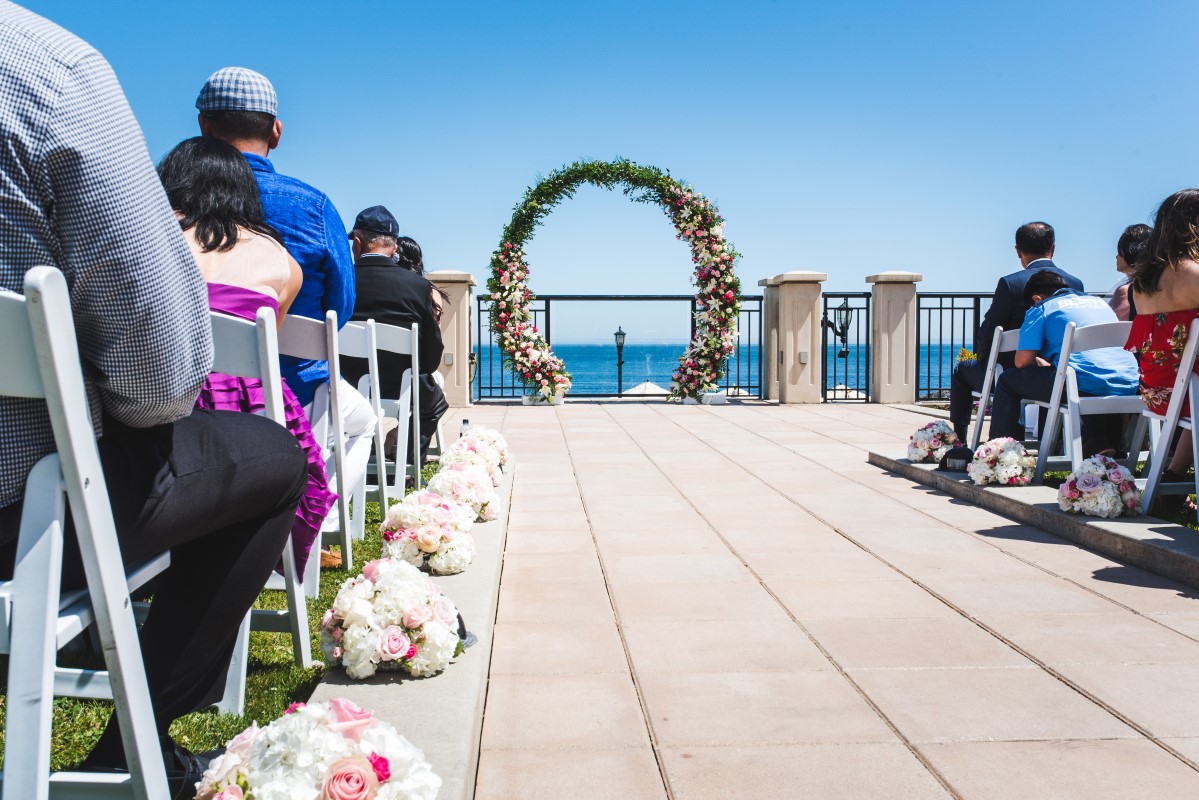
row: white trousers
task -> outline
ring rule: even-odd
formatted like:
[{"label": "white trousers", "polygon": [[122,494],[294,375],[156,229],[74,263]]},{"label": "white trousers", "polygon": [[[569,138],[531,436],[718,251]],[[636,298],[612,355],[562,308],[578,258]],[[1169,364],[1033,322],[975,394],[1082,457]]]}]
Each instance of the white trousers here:
[{"label": "white trousers", "polygon": [[[351,491],[357,482],[364,479],[371,450],[376,421],[376,417],[369,401],[344,379],[339,379],[339,397],[345,446],[344,469],[349,480],[344,480],[338,475],[330,475],[330,490],[341,494],[341,485],[347,485],[346,491]],[[336,504],[323,523],[322,530],[336,530],[339,526]],[[328,465],[333,446],[333,428],[330,424],[328,442],[322,443],[324,456]]]}]

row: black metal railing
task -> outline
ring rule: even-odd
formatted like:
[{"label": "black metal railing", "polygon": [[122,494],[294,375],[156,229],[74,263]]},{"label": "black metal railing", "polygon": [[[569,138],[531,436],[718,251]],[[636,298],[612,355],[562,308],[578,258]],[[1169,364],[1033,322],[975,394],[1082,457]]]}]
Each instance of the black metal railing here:
[{"label": "black metal railing", "polygon": [[824,292],[823,297],[822,340],[823,373],[822,398],[826,401],[846,401],[869,402],[871,389],[871,294],[867,292]]},{"label": "black metal railing", "polygon": [[917,293],[916,342],[916,400],[948,400],[951,374],[961,348],[974,351],[979,326],[994,296],[990,293],[955,293]]},{"label": "black metal railing", "polygon": [[[533,323],[563,360],[574,381],[570,397],[597,397],[630,396],[630,388],[646,397],[655,393],[646,385],[661,386],[663,397],[678,357],[694,333],[695,295],[539,295],[530,304]],[[653,314],[658,326],[655,338],[661,340],[663,329],[678,328],[677,345],[637,343],[638,331],[630,327],[624,349],[623,385],[617,383],[616,351],[614,341],[595,344],[554,344],[553,318],[588,318],[588,303],[621,303],[662,303],[662,313]],[[738,346],[726,362],[725,373],[718,385],[731,396],[762,397],[763,309],[762,296],[742,296],[738,327]],[[476,318],[474,396],[476,400],[521,397],[525,392],[523,385],[505,365],[489,323],[490,297],[477,297]],[[641,382],[638,356],[645,357],[645,380]],[[579,336],[577,323],[572,335]],[[606,318],[621,320],[609,313]]]}]

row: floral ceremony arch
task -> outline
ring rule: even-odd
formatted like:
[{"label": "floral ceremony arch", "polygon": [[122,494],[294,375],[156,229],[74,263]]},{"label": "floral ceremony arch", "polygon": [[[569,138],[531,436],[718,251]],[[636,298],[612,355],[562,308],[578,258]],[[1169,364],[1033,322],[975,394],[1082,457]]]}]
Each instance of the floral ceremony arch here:
[{"label": "floral ceremony arch", "polygon": [[609,189],[619,186],[632,201],[657,204],[672,221],[678,238],[689,243],[695,268],[693,279],[697,288],[694,334],[673,374],[669,399],[699,399],[704,392],[714,390],[737,343],[736,325],[740,306],[740,285],[733,268],[740,255],[723,236],[723,218],[708,199],[660,169],[621,159],[609,162],[579,161],[550,173],[525,192],[503,232],[500,245],[491,257],[491,274],[487,286],[490,293],[490,323],[507,365],[535,398],[548,402],[570,390],[570,375],[531,320],[530,304],[535,298],[527,286],[529,266],[524,257],[524,248],[537,226],[559,201],[571,197],[582,183]]}]

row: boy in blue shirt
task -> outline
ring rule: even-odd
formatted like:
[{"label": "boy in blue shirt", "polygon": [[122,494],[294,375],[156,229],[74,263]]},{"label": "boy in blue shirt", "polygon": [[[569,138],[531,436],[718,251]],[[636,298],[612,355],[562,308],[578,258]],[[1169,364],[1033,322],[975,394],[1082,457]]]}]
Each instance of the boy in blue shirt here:
[{"label": "boy in blue shirt", "polygon": [[[1071,321],[1077,327],[1119,321],[1103,299],[1089,296],[1068,287],[1060,275],[1046,270],[1030,276],[1023,295],[1029,307],[1021,328],[1014,369],[1005,370],[997,381],[993,402],[990,438],[1005,437],[1023,440],[1024,426],[1021,417],[1021,400],[1049,401],[1066,327]],[[1137,391],[1139,372],[1135,357],[1118,346],[1070,354],[1070,365],[1076,372],[1080,394],[1093,396],[1132,395]],[[1084,415],[1081,430],[1084,457],[1115,449],[1121,438],[1123,414]]]}]

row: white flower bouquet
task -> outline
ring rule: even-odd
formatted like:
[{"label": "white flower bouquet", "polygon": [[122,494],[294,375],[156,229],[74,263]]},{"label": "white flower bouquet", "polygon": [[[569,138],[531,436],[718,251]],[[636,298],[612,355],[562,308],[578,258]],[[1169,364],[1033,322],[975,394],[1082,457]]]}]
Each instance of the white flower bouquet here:
[{"label": "white flower bouquet", "polygon": [[485,468],[476,463],[478,456],[474,454],[469,454],[472,460],[452,460],[448,462],[443,461],[440,469],[428,482],[426,489],[443,497],[468,506],[473,510],[479,521],[487,521],[495,518],[498,501],[493,482]]},{"label": "white flower bouquet", "polygon": [[950,423],[943,420],[935,420],[920,428],[911,435],[907,449],[908,458],[915,463],[932,461],[937,462],[954,446],[960,442]]},{"label": "white flower bouquet", "polygon": [[386,518],[380,527],[383,541],[383,557],[401,559],[417,567],[427,566],[435,574],[442,575],[460,573],[472,562],[476,545],[470,531],[476,516],[473,507],[441,496],[427,489],[410,494],[389,508]]},{"label": "white flower bouquet", "polygon": [[505,467],[510,460],[510,453],[507,441],[498,430],[479,426],[471,426],[465,438],[474,437],[492,446],[498,454],[501,468]]},{"label": "white flower bouquet", "polygon": [[1022,443],[1012,438],[997,438],[980,445],[967,469],[968,476],[978,485],[993,483],[1010,486],[1023,486],[1030,482],[1035,472],[1035,459],[1028,455]]},{"label": "white flower bouquet", "polygon": [[1064,511],[1105,518],[1115,518],[1123,514],[1134,515],[1138,513],[1140,504],[1140,495],[1131,472],[1112,459],[1102,455],[1097,455],[1084,460],[1077,471],[1070,473],[1058,491],[1059,507]]},{"label": "white flower bouquet", "polygon": [[455,464],[463,464],[475,467],[486,473],[490,479],[492,486],[498,486],[502,479],[498,453],[489,445],[477,440],[472,441],[478,450],[470,449],[465,445],[460,444],[464,439],[460,439],[455,444],[448,448],[439,460],[440,470]]},{"label": "white flower bouquet", "polygon": [[259,729],[256,722],[229,742],[224,753],[213,761],[196,787],[195,800],[294,800],[300,798],[324,800],[434,800],[442,783],[421,752],[390,725],[349,701],[335,698],[327,703],[293,704],[282,717]]},{"label": "white flower bouquet", "polygon": [[443,671],[464,648],[458,634],[458,612],[455,606],[428,577],[409,562],[385,558],[366,563],[360,575],[346,580],[339,589],[332,608],[326,612],[321,622],[321,647],[329,665],[342,664],[351,678],[362,679],[372,676],[378,670],[402,670],[416,677],[424,677]]}]

